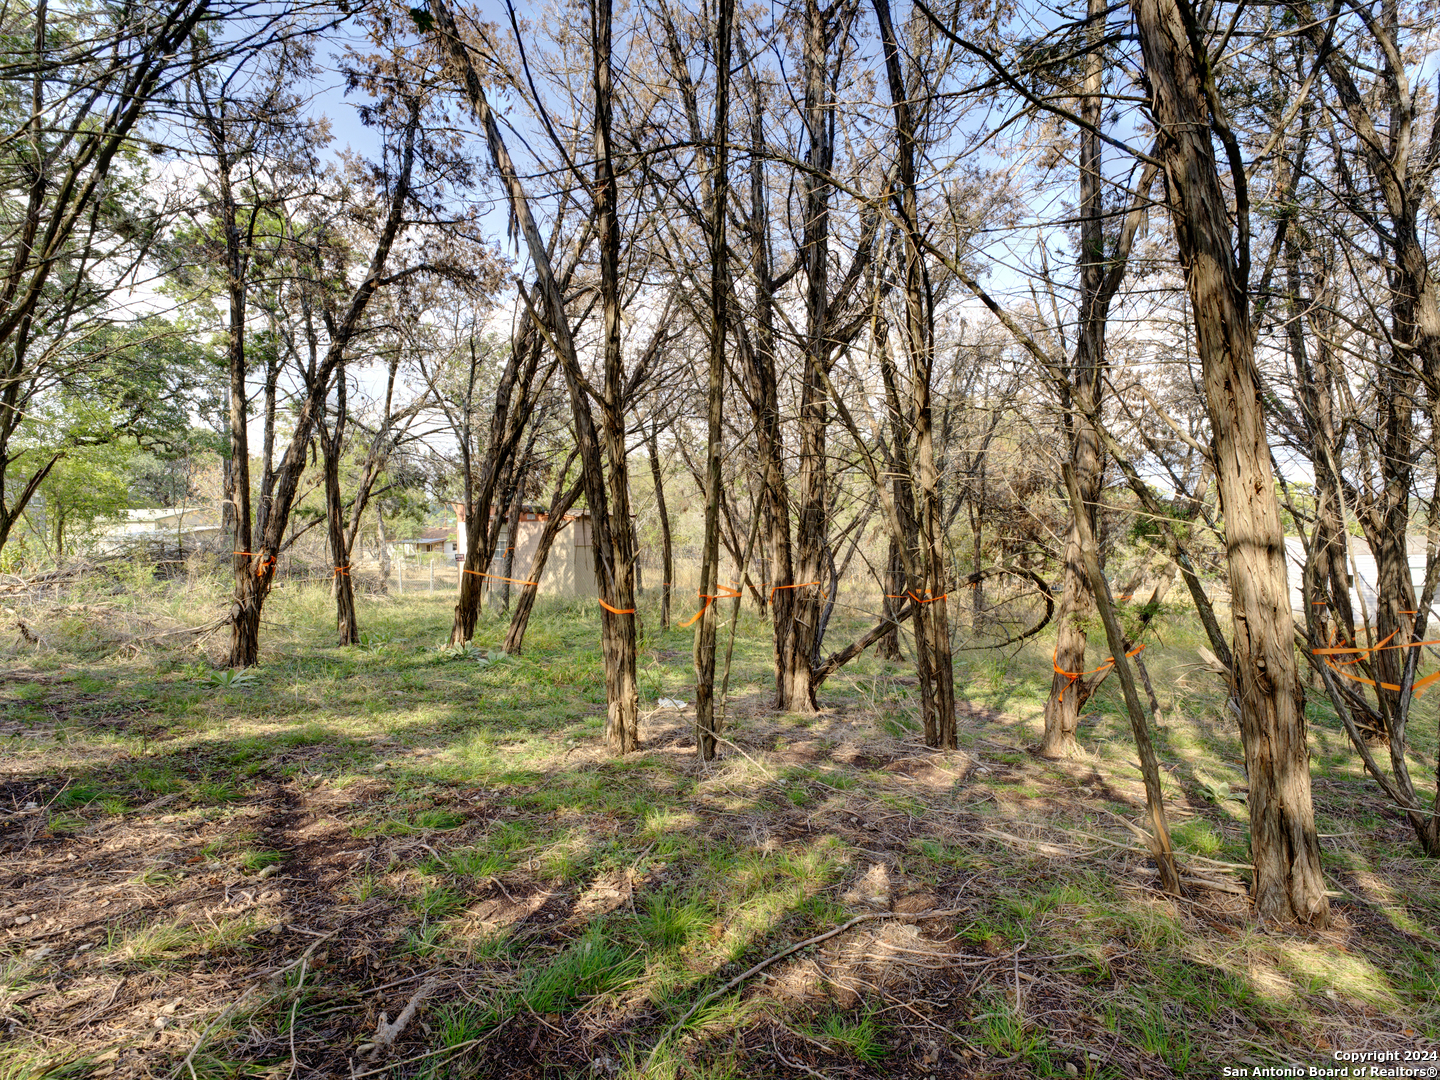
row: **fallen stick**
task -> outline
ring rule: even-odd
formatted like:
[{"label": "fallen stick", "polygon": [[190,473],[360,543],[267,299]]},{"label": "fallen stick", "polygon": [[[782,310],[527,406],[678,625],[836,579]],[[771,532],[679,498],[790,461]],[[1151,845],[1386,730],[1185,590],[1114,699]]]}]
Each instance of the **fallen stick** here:
[{"label": "fallen stick", "polygon": [[379,1020],[374,1038],[369,1048],[360,1048],[360,1053],[373,1058],[383,1049],[389,1048],[410,1023],[422,1002],[442,984],[443,980],[433,976],[427,979],[415,992],[394,1022],[388,1022],[386,1014],[382,1012]]},{"label": "fallen stick", "polygon": [[896,919],[904,921],[916,921],[932,918],[940,918],[966,914],[969,909],[953,908],[910,913],[883,912],[862,914],[831,930],[794,944],[754,965],[719,988],[703,996],[663,1033],[648,1056],[641,1076],[648,1076],[658,1054],[670,1037],[710,1000],[732,990],[763,970],[796,952],[834,937],[863,922],[885,919]]},{"label": "fallen stick", "polygon": [[235,1011],[259,984],[254,984],[249,987],[234,1001],[212,1020],[202,1032],[198,1040],[180,1064],[171,1074],[172,1078],[178,1077],[182,1069],[188,1069],[192,1080],[198,1080],[193,1063],[194,1055],[201,1049],[212,1030]]}]

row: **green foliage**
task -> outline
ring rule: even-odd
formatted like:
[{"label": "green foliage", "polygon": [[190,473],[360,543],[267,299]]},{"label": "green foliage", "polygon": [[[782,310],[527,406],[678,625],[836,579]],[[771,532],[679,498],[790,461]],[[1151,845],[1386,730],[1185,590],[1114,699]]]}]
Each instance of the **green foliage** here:
[{"label": "green foliage", "polygon": [[246,669],[217,669],[207,673],[201,681],[203,685],[215,689],[225,691],[242,691],[251,687],[255,680],[254,673]]},{"label": "green foliage", "polygon": [[876,1023],[874,1009],[866,1009],[857,1017],[841,1012],[830,1013],[814,1031],[821,1038],[844,1047],[851,1055],[862,1062],[871,1063],[878,1061],[888,1053],[888,1048],[883,1039],[883,1029]]},{"label": "green foliage", "polygon": [[647,897],[638,923],[641,934],[645,939],[661,949],[670,950],[680,949],[708,928],[712,917],[706,906],[695,896],[682,894],[673,886]]},{"label": "green foliage", "polygon": [[624,946],[609,939],[602,926],[595,925],[559,953],[548,965],[528,971],[517,996],[525,1008],[537,1014],[566,1012],[585,999],[623,985],[641,970],[640,956],[628,953]]}]

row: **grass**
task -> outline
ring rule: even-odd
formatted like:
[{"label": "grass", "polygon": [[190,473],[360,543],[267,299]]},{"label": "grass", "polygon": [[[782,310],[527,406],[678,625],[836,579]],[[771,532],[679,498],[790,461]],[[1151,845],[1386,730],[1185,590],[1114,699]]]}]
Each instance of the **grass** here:
[{"label": "grass", "polygon": [[[27,917],[0,949],[0,998],[15,1019],[0,1076],[53,1075],[116,1050],[168,1075],[195,1046],[197,1075],[258,1075],[296,1060],[302,1075],[346,1075],[362,1044],[428,985],[388,1062],[420,1057],[403,1076],[639,1075],[659,1037],[703,997],[761,959],[861,914],[949,907],[963,913],[940,921],[871,920],[708,1000],[658,1052],[650,1078],[797,1075],[781,1058],[830,1075],[1212,1076],[1219,1060],[1259,1065],[1324,1059],[1326,1049],[1440,1041],[1440,878],[1358,769],[1332,716],[1311,701],[1316,807],[1338,919],[1325,933],[1261,932],[1233,894],[1200,892],[1182,905],[1157,895],[1146,858],[1116,816],[1140,822],[1140,780],[1116,685],[1103,685],[1081,727],[1082,756],[1064,763],[1032,758],[1051,672],[1048,645],[1036,641],[1002,658],[960,657],[963,752],[935,757],[917,750],[918,710],[908,668],[866,655],[825,683],[817,717],[777,717],[768,708],[771,653],[765,626],[746,610],[736,638],[726,737],[746,750],[697,767],[684,718],[655,719],[640,753],[615,761],[603,748],[604,706],[593,604],[546,603],[535,613],[524,657],[500,659],[505,622],[487,611],[471,650],[440,649],[451,599],[442,593],[361,599],[362,647],[338,649],[324,589],[279,590],[268,604],[262,662],[238,685],[207,682],[213,666],[181,648],[134,653],[92,619],[61,635],[31,612],[51,646],[1,659],[0,706],[38,731],[9,745],[0,778],[17,808],[33,801],[44,820],[28,847],[11,850],[1,918]],[[1146,656],[1167,720],[1155,734],[1176,848],[1197,873],[1243,882],[1218,864],[1246,862],[1245,781],[1221,689],[1191,667],[1197,632],[1181,611],[1165,614]],[[687,634],[662,631],[647,605],[642,695],[694,700]],[[128,617],[197,606],[161,583],[126,601]],[[1415,716],[1417,776],[1434,750],[1435,704],[1424,698]],[[837,610],[831,632],[838,643],[862,624]],[[888,882],[877,907],[862,886],[880,868]],[[184,1004],[157,1029],[157,1009],[179,996]],[[114,997],[100,1021],[78,1019]]]}]

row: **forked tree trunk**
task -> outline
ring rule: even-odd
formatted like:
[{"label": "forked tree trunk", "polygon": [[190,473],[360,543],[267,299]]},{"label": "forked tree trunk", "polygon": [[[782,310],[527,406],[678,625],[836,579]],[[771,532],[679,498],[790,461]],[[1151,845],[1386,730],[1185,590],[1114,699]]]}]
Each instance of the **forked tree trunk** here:
[{"label": "forked tree trunk", "polygon": [[[763,512],[770,556],[770,599],[777,708],[784,708],[794,696],[791,675],[791,637],[796,617],[798,600],[794,570],[789,500],[786,480],[775,348],[775,293],[768,237],[769,209],[765,178],[764,100],[759,79],[751,68],[750,201],[751,267],[755,284],[753,330],[749,336],[743,324],[737,327],[737,335],[745,352],[755,415]],[[750,66],[741,41],[742,56]]]},{"label": "forked tree trunk", "polygon": [[715,704],[716,630],[719,615],[718,590],[722,448],[722,425],[727,317],[729,307],[726,235],[729,189],[727,167],[731,34],[735,0],[719,0],[716,27],[716,96],[713,141],[712,179],[707,185],[711,264],[710,297],[711,328],[707,399],[707,442],[704,520],[700,589],[704,601],[695,632],[696,717],[695,732],[697,753],[703,762],[715,757],[719,729]]},{"label": "forked tree trunk", "polygon": [[[284,545],[285,534],[306,464],[308,447],[323,411],[330,380],[339,366],[382,279],[391,249],[406,224],[405,211],[410,198],[419,116],[419,100],[408,99],[409,113],[398,171],[392,187],[389,205],[365,274],[342,317],[334,323],[323,363],[309,377],[309,388],[295,416],[290,442],[274,476],[274,490],[262,493],[270,500],[264,530],[253,538],[254,551],[236,552],[236,594],[232,611],[232,632],[229,667],[245,667],[257,662],[261,608],[274,578],[276,557]],[[239,423],[244,440],[244,378],[243,345],[236,363],[234,338],[244,325],[232,313],[232,395],[238,388],[239,408],[232,400],[232,428]],[[239,523],[248,541],[251,537],[249,516],[246,512]],[[237,489],[243,480],[248,487],[247,467],[237,477]],[[232,454],[236,445],[237,433],[232,429]]]},{"label": "forked tree trunk", "polygon": [[[1242,231],[1239,262],[1214,152],[1205,55],[1186,0],[1129,0],[1137,24],[1168,183],[1168,201],[1195,319],[1196,343],[1214,442],[1219,494],[1224,520],[1234,632],[1233,660],[1248,776],[1254,904],[1264,920],[1328,924],[1329,913],[1314,821],[1303,694],[1297,673],[1281,523],[1260,399],[1247,302],[1248,253]],[[1244,204],[1236,212],[1242,230],[1249,230]]]},{"label": "forked tree trunk", "polygon": [[783,641],[779,642],[778,707],[787,712],[812,714],[818,706],[811,674],[818,661],[822,596],[820,583],[825,576],[828,507],[825,459],[828,415],[826,381],[831,352],[828,312],[829,219],[833,150],[832,103],[828,73],[831,9],[822,10],[816,0],[805,0],[803,30],[804,113],[810,167],[802,178],[804,216],[801,254],[806,280],[804,299],[806,317],[799,408],[798,520],[796,533],[797,579],[792,583],[789,618]]},{"label": "forked tree trunk", "polygon": [[602,605],[601,619],[608,705],[607,738],[612,750],[622,754],[638,748],[638,684],[636,678],[636,630],[633,581],[634,544],[625,453],[625,417],[620,348],[618,193],[611,142],[611,6],[608,0],[597,0],[591,10],[594,57],[596,172],[594,187],[603,314],[602,349],[605,370],[602,403],[604,418],[603,445],[590,408],[573,333],[549,255],[477,73],[444,0],[430,0],[436,34],[458,72],[468,99],[483,127],[495,167],[506,188],[511,209],[526,243],[545,302],[546,318],[566,380],[589,508],[597,579]]},{"label": "forked tree trunk", "polygon": [[[492,510],[500,479],[524,431],[534,393],[534,380],[540,356],[540,335],[528,319],[517,343],[512,347],[497,385],[488,438],[478,478],[466,477],[466,549],[459,575],[459,585],[449,644],[458,646],[472,639],[483,600],[483,594],[493,555]],[[471,374],[477,361],[472,337]]]}]

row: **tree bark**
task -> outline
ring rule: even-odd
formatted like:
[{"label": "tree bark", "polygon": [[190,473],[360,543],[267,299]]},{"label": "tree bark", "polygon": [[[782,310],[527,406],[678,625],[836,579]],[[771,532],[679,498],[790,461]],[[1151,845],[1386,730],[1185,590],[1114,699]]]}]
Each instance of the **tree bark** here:
[{"label": "tree bark", "polygon": [[1088,11],[1086,73],[1080,115],[1091,128],[1079,130],[1080,242],[1081,315],[1071,389],[1075,402],[1066,401],[1065,425],[1070,435],[1070,462],[1079,485],[1081,500],[1071,506],[1072,515],[1065,541],[1063,590],[1057,617],[1059,629],[1054,664],[1057,669],[1045,710],[1045,730],[1039,750],[1043,757],[1071,757],[1078,748],[1076,736],[1080,711],[1085,702],[1080,682],[1060,673],[1084,672],[1087,640],[1084,622],[1095,609],[1080,552],[1081,523],[1074,515],[1084,514],[1084,524],[1093,536],[1097,531],[1097,511],[1103,476],[1103,460],[1099,437],[1092,418],[1099,406],[1105,360],[1104,339],[1107,312],[1097,309],[1104,278],[1104,259],[1102,150],[1098,132],[1103,116],[1102,88],[1105,56],[1103,46],[1106,6],[1103,0],[1089,0]]},{"label": "tree bark", "polygon": [[[763,123],[764,103],[760,82],[751,68],[750,207],[751,267],[755,284],[753,300],[753,334],[746,334],[744,325],[737,326],[737,336],[745,356],[754,410],[765,528],[770,556],[770,595],[777,708],[785,708],[794,695],[791,640],[797,612],[798,599],[794,572],[789,497],[784,465],[784,450],[777,377],[774,315],[776,286],[772,272],[769,239],[769,209],[764,173],[766,146]],[[750,66],[741,41],[742,56]]]},{"label": "tree bark", "polygon": [[539,586],[553,543],[565,524],[565,516],[577,500],[584,487],[583,477],[570,486],[569,490],[563,489],[563,472],[551,500],[546,521],[537,542],[537,547],[527,579],[528,583],[520,588],[503,648],[507,654],[520,656],[529,619],[537,597]]},{"label": "tree bark", "polygon": [[731,44],[734,0],[719,0],[716,25],[716,93],[711,178],[708,188],[709,212],[708,233],[711,261],[710,296],[711,335],[707,395],[707,442],[704,523],[700,585],[701,596],[710,600],[702,609],[695,632],[694,661],[696,680],[696,748],[701,760],[710,761],[716,754],[719,729],[714,700],[716,641],[718,584],[724,384],[727,317],[729,308],[726,233],[728,206],[728,112]]},{"label": "tree bark", "polygon": [[1248,212],[1243,169],[1234,169],[1240,242],[1237,256],[1212,140],[1212,122],[1222,128],[1205,53],[1187,0],[1129,0],[1139,33],[1167,179],[1168,200],[1195,320],[1196,343],[1212,430],[1232,596],[1234,670],[1248,774],[1254,904],[1261,919],[1324,925],[1330,920],[1312,807],[1303,693],[1296,669],[1282,530],[1261,406],[1248,309]]},{"label": "tree bark", "polygon": [[805,321],[799,414],[798,521],[796,533],[797,580],[792,582],[789,618],[779,655],[777,707],[788,712],[812,714],[818,706],[810,670],[819,661],[821,598],[819,584],[825,573],[828,509],[826,463],[827,394],[825,380],[831,358],[828,311],[829,230],[831,182],[828,175],[833,163],[833,107],[828,76],[831,12],[821,10],[817,0],[805,0],[803,30],[804,121],[807,133],[809,169],[802,175],[803,230],[801,256],[807,283],[804,295]]},{"label": "tree bark", "polygon": [[517,484],[510,500],[510,508],[507,521],[506,545],[501,573],[501,612],[508,611],[510,606],[511,580],[513,575],[520,523],[523,511],[523,476],[521,482]]},{"label": "tree bark", "polygon": [[665,498],[662,472],[658,452],[656,432],[653,427],[646,442],[661,529],[663,577],[662,583],[660,620],[662,630],[669,630],[671,621],[671,607],[674,577],[673,544],[670,520]]},{"label": "tree bark", "polygon": [[[1128,645],[1115,614],[1107,583],[1099,563],[1094,536],[1082,507],[1076,504],[1072,509],[1072,518],[1078,522],[1081,557],[1106,633],[1114,669],[1118,674],[1140,761],[1151,828],[1149,843],[1159,871],[1163,889],[1174,895],[1181,895],[1181,889],[1165,812],[1158,763],[1127,659]],[[1068,496],[1073,503],[1079,503],[1082,497],[1074,467],[1066,462],[1064,473]]]},{"label": "tree bark", "polygon": [[[904,250],[905,338],[911,364],[911,421],[913,425],[919,577],[915,584],[917,669],[922,683],[923,720],[927,746],[949,749],[956,748],[954,677],[947,608],[948,576],[945,566],[939,480],[935,459],[931,397],[934,356],[933,294],[926,265],[919,215],[916,170],[916,131],[887,0],[873,0],[883,44],[898,143],[899,209],[906,240]],[[897,444],[903,443],[897,430]]]},{"label": "tree bark", "polygon": [[322,454],[326,502],[328,541],[332,558],[332,577],[336,606],[338,643],[342,646],[358,644],[360,640],[350,568],[349,551],[345,536],[343,504],[340,483],[340,462],[346,419],[347,398],[345,366],[343,360],[335,370],[336,396],[334,427],[327,430],[322,416],[318,425]]}]

